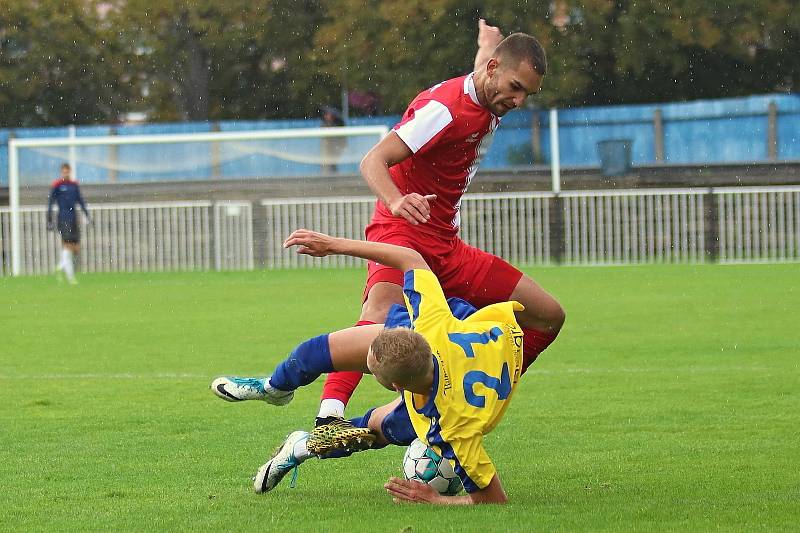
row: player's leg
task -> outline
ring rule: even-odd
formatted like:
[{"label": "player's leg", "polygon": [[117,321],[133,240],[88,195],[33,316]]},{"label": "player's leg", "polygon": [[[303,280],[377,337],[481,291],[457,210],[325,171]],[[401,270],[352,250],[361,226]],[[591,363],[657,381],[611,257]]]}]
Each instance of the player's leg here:
[{"label": "player's leg", "polygon": [[[523,373],[556,338],[565,320],[565,313],[558,301],[527,276],[523,274],[519,278],[509,296],[502,299],[519,301],[526,308],[521,313],[517,313],[517,320],[523,331]],[[514,267],[498,258],[490,272],[490,278],[480,287],[486,296],[496,295],[493,300],[506,293],[508,285],[516,276]],[[479,299],[476,304],[480,307],[482,303]]]},{"label": "player's leg", "polygon": [[321,451],[314,451],[311,445],[310,434],[304,431],[295,431],[289,435],[269,461],[260,467],[253,479],[255,492],[262,493],[272,490],[290,471],[294,471],[292,487],[297,477],[298,468],[301,464],[312,457],[333,458],[347,457],[358,451],[370,448],[381,448],[389,444],[404,445],[410,444],[416,437],[405,407],[399,397],[388,404],[367,411],[364,416],[351,420],[352,424],[357,427],[370,429],[375,437],[370,446],[355,448],[344,446],[338,446]]},{"label": "player's leg", "polygon": [[321,374],[337,371],[354,370],[360,372],[367,372],[366,359],[370,344],[383,328],[382,324],[350,328],[312,338],[301,343],[293,349],[289,356],[277,365],[271,376],[262,378],[228,376],[216,378],[211,385],[212,391],[220,398],[229,401],[262,400],[275,405],[284,405],[290,401],[293,395],[293,391],[316,380]]},{"label": "player's leg", "polygon": [[76,229],[76,233],[74,235],[75,240],[70,243],[70,250],[72,255],[70,265],[73,277],[73,280],[76,284],[75,277],[75,271],[78,259],[80,252],[80,245],[79,240],[79,235]]},{"label": "player's leg", "polygon": [[524,274],[511,294],[510,299],[518,301],[525,306],[525,310],[518,315],[518,322],[523,329],[524,334],[523,347],[524,360],[523,371],[553,342],[559,333],[565,321],[565,313],[559,302],[529,277]]},{"label": "player's leg", "polygon": [[76,283],[74,268],[74,259],[75,255],[72,241],[65,240],[62,251],[62,268],[68,282],[72,284]]},{"label": "player's leg", "polygon": [[62,258],[59,267],[66,277],[68,282],[72,284],[76,283],[74,268],[74,261],[79,249],[79,244],[80,236],[78,226],[76,220],[59,220],[58,227],[62,240]]},{"label": "player's leg", "polygon": [[[396,269],[391,268],[372,262],[367,262],[368,273],[361,314],[357,325],[383,323],[389,310],[393,304],[403,304],[403,295],[402,291],[403,273]],[[328,375],[324,384],[320,406],[315,425],[320,426],[324,425],[330,421],[343,418],[346,405],[361,379],[362,374],[357,372],[339,372]]]},{"label": "player's leg", "polygon": [[[523,347],[523,372],[556,338],[565,320],[565,313],[558,301],[544,290],[530,278],[501,258],[465,244],[459,240],[454,249],[451,262],[447,266],[450,275],[444,277],[443,287],[446,294],[460,296],[479,308],[494,303],[510,300],[517,300],[525,306],[525,310],[517,315],[518,321],[524,332]],[[472,286],[465,295],[458,294],[459,287]],[[468,283],[468,275],[472,278]]]},{"label": "player's leg", "polygon": [[59,261],[56,268],[56,275],[59,282],[66,280],[66,268],[65,266],[68,260],[70,255],[67,244],[62,239],[61,243],[62,243],[61,253],[59,257]]},{"label": "player's leg", "polygon": [[[345,407],[366,370],[365,366],[362,370],[329,373],[324,384],[319,410],[309,442],[310,448],[321,454],[346,442],[351,446],[357,446],[364,435],[344,417]],[[378,282],[377,279],[384,279],[380,274],[368,278],[368,286],[359,326],[350,329],[358,330],[375,327],[370,325],[374,320],[383,323],[392,303],[403,302],[401,286],[389,282]],[[386,270],[400,272],[395,270],[381,267]]]}]

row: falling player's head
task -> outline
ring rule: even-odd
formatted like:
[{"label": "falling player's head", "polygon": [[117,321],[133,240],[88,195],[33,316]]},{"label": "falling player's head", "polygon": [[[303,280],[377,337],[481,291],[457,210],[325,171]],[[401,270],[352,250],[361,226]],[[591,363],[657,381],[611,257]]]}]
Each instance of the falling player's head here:
[{"label": "falling player's head", "polygon": [[498,45],[487,64],[483,89],[486,102],[485,106],[495,115],[502,116],[512,109],[522,106],[526,98],[540,90],[547,68],[546,54],[540,43],[532,36],[522,33],[515,33],[508,36]]},{"label": "falling player's head", "polygon": [[67,163],[63,163],[60,168],[60,174],[61,178],[65,180],[69,180],[71,176],[71,168],[69,164]]},{"label": "falling player's head", "polygon": [[433,369],[431,349],[427,341],[419,334],[409,328],[395,328],[382,330],[373,341],[368,352],[367,365],[370,371],[383,386],[391,390],[402,389],[416,391],[419,387],[420,383],[424,383],[429,377]]}]

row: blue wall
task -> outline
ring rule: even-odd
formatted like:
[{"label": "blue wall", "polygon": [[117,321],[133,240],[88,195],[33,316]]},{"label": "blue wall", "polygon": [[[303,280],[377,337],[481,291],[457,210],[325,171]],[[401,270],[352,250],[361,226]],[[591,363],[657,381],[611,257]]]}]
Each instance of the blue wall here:
[{"label": "blue wall", "polygon": [[[630,139],[632,143],[632,161],[634,165],[655,163],[654,112],[660,108],[663,122],[665,163],[713,163],[763,161],[768,159],[767,136],[769,103],[774,102],[778,109],[777,132],[777,156],[779,160],[798,160],[800,154],[800,95],[773,94],[740,98],[663,104],[592,107],[559,110],[559,132],[562,166],[598,166],[600,162],[597,147],[599,141],[611,139]],[[164,145],[146,155],[143,146],[121,145],[115,155],[110,147],[81,148],[80,158],[97,164],[79,164],[79,179],[85,183],[107,182],[113,177],[122,182],[210,178],[211,156],[208,146],[199,145]],[[536,161],[546,163],[550,161],[549,114],[546,110],[520,110],[506,115],[481,168],[500,168],[522,164],[530,160],[531,123],[534,116],[538,116],[541,127],[541,154],[536,154]],[[224,131],[245,131],[319,126],[319,120],[292,120],[228,121],[216,123],[170,123],[127,126],[78,126],[75,133],[80,136],[123,135]],[[238,157],[234,148],[222,146],[216,155],[222,162],[216,168],[215,178],[300,176],[320,173],[320,166],[259,153]],[[35,176],[38,182],[46,182],[56,177],[59,164],[65,159],[62,148],[47,153],[25,151],[21,152],[21,169],[24,176]],[[15,137],[66,137],[70,133],[67,127],[13,129]],[[8,162],[7,141],[12,130],[0,129],[0,184],[7,184]],[[353,118],[347,125],[384,125],[390,128],[399,120],[399,116]],[[319,141],[303,140],[302,150],[319,153]],[[163,171],[156,174],[143,172],[142,168],[154,162],[163,166]],[[108,163],[114,157],[124,167],[117,172],[109,172]],[[358,164],[350,163],[339,166],[340,172],[355,172]]]}]

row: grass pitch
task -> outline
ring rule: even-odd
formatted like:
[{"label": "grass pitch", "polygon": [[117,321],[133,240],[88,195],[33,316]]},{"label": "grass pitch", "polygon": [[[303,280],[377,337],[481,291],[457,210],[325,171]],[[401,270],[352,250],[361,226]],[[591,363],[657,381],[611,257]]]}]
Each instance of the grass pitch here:
[{"label": "grass pitch", "polygon": [[[0,279],[0,381],[4,400],[0,405],[0,530],[120,530],[404,531],[657,530],[791,530],[800,522],[800,367],[800,265],[709,266],[609,268],[544,268],[528,272],[563,303],[568,321],[558,340],[523,379],[503,423],[485,440],[511,501],[510,505],[450,508],[393,504],[381,485],[391,475],[400,475],[401,447],[366,452],[345,460],[309,461],[301,467],[296,489],[284,485],[267,495],[252,494],[250,477],[291,430],[312,425],[321,383],[300,392],[288,407],[221,402],[208,391],[209,380],[222,373],[266,374],[299,340],[355,322],[364,274],[358,270],[231,273],[84,275],[78,287],[58,286],[53,278]],[[392,396],[366,377],[348,410],[354,416]]]}]

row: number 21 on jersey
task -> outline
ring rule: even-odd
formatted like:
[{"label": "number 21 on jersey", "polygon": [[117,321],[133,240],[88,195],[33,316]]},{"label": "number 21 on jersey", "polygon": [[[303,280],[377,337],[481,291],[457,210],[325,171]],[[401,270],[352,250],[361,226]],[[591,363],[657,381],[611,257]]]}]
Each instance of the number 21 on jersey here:
[{"label": "number 21 on jersey", "polygon": [[[474,386],[479,383],[496,392],[499,400],[504,400],[508,398],[512,390],[508,364],[504,363],[499,378],[491,376],[482,371],[475,370],[467,372],[464,377],[463,386],[466,400],[470,405],[480,408],[485,407],[486,400],[485,396],[474,393]],[[498,327],[493,327],[490,331],[481,333],[448,333],[449,340],[463,349],[467,358],[475,357],[474,344],[486,344],[497,341],[503,334],[502,330]]]}]

